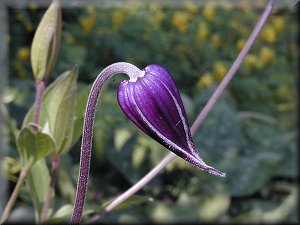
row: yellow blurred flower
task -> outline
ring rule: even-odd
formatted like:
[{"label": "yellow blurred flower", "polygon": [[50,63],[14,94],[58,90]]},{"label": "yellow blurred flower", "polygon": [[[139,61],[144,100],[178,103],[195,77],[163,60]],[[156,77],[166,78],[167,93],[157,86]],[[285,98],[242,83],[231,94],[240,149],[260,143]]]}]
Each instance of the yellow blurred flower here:
[{"label": "yellow blurred flower", "polygon": [[208,4],[204,7],[203,12],[203,16],[207,21],[211,21],[215,14],[215,9],[214,5],[210,4]]},{"label": "yellow blurred flower", "polygon": [[242,0],[244,1],[240,1],[240,7],[243,12],[248,12],[250,10],[251,6],[250,5],[251,1],[247,0]]},{"label": "yellow blurred flower", "polygon": [[96,14],[96,10],[94,6],[92,5],[88,5],[85,10],[86,10],[86,12],[90,15],[95,15]]},{"label": "yellow blurred flower", "polygon": [[223,9],[226,10],[228,12],[232,11],[233,7],[232,3],[229,1],[222,1],[218,4],[221,4],[221,7],[225,8]]},{"label": "yellow blurred flower", "polygon": [[214,63],[213,73],[215,77],[219,80],[222,80],[224,77],[227,71],[227,67],[224,62],[220,61],[216,61],[215,65]]},{"label": "yellow blurred flower", "polygon": [[273,50],[267,47],[263,47],[260,52],[260,62],[261,62],[263,66],[271,62],[272,59],[274,58],[275,54]]},{"label": "yellow blurred flower", "polygon": [[264,9],[267,3],[267,1],[265,0],[262,0],[258,1],[253,1],[255,2],[252,2],[256,4],[254,5],[256,8],[257,9]]},{"label": "yellow blurred flower", "polygon": [[211,86],[213,84],[214,80],[214,79],[211,73],[205,73],[204,75],[200,77],[199,81],[197,82],[197,86],[198,90],[202,90],[206,88]]},{"label": "yellow blurred flower", "polygon": [[250,69],[254,68],[258,66],[258,57],[252,54],[248,54],[245,58],[245,67],[249,69]]},{"label": "yellow blurred flower", "polygon": [[244,46],[246,42],[244,39],[239,39],[236,44],[236,47],[238,51],[241,51]]},{"label": "yellow blurred flower", "polygon": [[209,30],[207,24],[204,22],[200,22],[198,26],[197,39],[198,42],[201,43],[206,39],[209,34]]},{"label": "yellow blurred flower", "polygon": [[126,15],[124,11],[122,10],[115,10],[112,14],[112,28],[114,29],[118,29],[124,22],[126,18]]},{"label": "yellow blurred flower", "polygon": [[194,14],[198,12],[198,7],[194,2],[190,1],[186,2],[186,6],[185,4],[187,10],[191,13]]},{"label": "yellow blurred flower", "polygon": [[175,12],[173,16],[171,21],[171,25],[179,30],[180,32],[185,33],[187,32],[188,28],[189,19],[189,15],[186,12],[178,11],[176,12]]},{"label": "yellow blurred flower", "polygon": [[88,16],[90,17],[86,17],[81,20],[82,31],[87,34],[90,33],[93,29],[96,22],[96,17],[94,16]]},{"label": "yellow blurred flower", "polygon": [[35,2],[29,2],[28,5],[29,10],[33,12],[34,12],[38,9],[39,5]]},{"label": "yellow blurred flower", "polygon": [[219,48],[220,47],[222,43],[221,42],[221,38],[219,34],[213,34],[211,39],[213,47],[215,48]]},{"label": "yellow blurred flower", "polygon": [[25,61],[29,59],[30,55],[30,49],[28,48],[22,47],[18,49],[17,55],[17,59],[21,61]]},{"label": "yellow blurred flower", "polygon": [[165,18],[165,14],[162,9],[158,8],[154,9],[156,10],[153,10],[151,18],[149,19],[149,23],[154,26],[158,26],[162,23]]},{"label": "yellow blurred flower", "polygon": [[270,26],[267,26],[262,30],[261,35],[262,40],[268,43],[274,43],[276,40],[276,32],[274,28],[275,27],[268,25]]},{"label": "yellow blurred flower", "polygon": [[273,22],[273,26],[276,32],[280,32],[284,29],[285,25],[285,19],[282,17],[275,17],[272,22]]}]

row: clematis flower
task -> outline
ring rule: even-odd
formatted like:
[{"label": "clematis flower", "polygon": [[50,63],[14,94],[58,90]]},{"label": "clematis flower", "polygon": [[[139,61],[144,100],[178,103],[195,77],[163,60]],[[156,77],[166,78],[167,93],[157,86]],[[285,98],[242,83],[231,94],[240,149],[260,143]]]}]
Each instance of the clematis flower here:
[{"label": "clematis flower", "polygon": [[206,165],[199,155],[192,140],[190,130],[182,101],[173,79],[169,72],[160,66],[156,65],[149,65],[143,71],[133,65],[125,62],[119,62],[111,65],[103,69],[94,82],[89,95],[86,108],[83,130],[80,159],[80,165],[73,213],[71,220],[71,224],[80,224],[85,202],[91,157],[93,130],[97,103],[102,89],[106,81],[116,74],[123,73],[127,74],[130,79],[122,82],[118,88],[118,101],[121,108],[131,121],[138,126],[141,130],[167,148],[182,158],[201,169],[218,176],[225,176],[225,174],[212,167]]},{"label": "clematis flower", "polygon": [[117,96],[119,104],[122,110],[129,119],[145,133],[180,157],[197,167],[212,174],[219,176],[225,176],[225,174],[212,167],[205,164],[199,155],[193,142],[186,114],[179,92],[171,75],[167,70],[160,66],[152,64],[146,67],[139,77],[128,80],[122,81],[118,88],[118,92]]}]

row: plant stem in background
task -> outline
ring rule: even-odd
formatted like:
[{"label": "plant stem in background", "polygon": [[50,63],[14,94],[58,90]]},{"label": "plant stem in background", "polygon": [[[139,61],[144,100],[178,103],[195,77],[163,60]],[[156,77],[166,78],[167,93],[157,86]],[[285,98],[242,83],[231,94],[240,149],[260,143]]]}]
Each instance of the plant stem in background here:
[{"label": "plant stem in background", "polygon": [[[256,26],[252,32],[245,45],[232,65],[230,69],[209,100],[196,119],[191,127],[191,132],[193,135],[200,126],[207,115],[221,95],[235,74],[245,58],[257,37],[267,20],[270,15],[274,5],[274,1],[270,0],[267,5]],[[117,206],[124,201],[141,189],[143,187],[152,179],[170,162],[177,156],[173,153],[169,153],[164,159],[147,174],[138,182],[125,192],[109,204],[101,215],[97,215],[90,219],[89,222],[93,222],[97,220],[102,216],[111,211]]]},{"label": "plant stem in background", "polygon": [[12,209],[19,194],[22,187],[24,183],[24,182],[29,174],[30,170],[29,168],[25,167],[24,166],[21,170],[19,177],[13,192],[11,196],[10,197],[9,201],[7,203],[0,220],[0,224],[3,224],[9,216]]},{"label": "plant stem in background", "polygon": [[[8,218],[8,217],[18,196],[22,186],[23,185],[25,180],[29,174],[30,170],[30,168],[24,167],[21,170],[21,172],[16,185],[12,194],[9,200],[1,217],[0,225],[1,224]],[[38,124],[40,113],[41,108],[42,98],[45,88],[46,82],[43,80],[37,80],[37,78],[35,82],[36,88],[36,93],[34,106],[34,110],[33,123]]]},{"label": "plant stem in background", "polygon": [[39,119],[40,115],[41,106],[42,102],[42,99],[46,84],[45,80],[39,80],[37,79],[35,80],[36,92],[34,107],[34,110],[33,123],[38,124]]},{"label": "plant stem in background", "polygon": [[58,170],[60,161],[60,156],[58,155],[53,155],[52,158],[51,179],[50,184],[47,194],[46,199],[43,206],[42,211],[41,218],[41,222],[43,223],[46,221],[48,213],[48,210],[51,203],[52,198],[54,194],[55,189],[55,185],[57,177]]}]

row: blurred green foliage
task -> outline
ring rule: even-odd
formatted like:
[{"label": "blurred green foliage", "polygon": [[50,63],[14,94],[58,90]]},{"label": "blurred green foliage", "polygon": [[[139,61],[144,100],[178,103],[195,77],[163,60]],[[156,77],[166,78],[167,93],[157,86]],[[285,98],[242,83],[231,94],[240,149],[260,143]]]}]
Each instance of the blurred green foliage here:
[{"label": "blurred green foliage", "polygon": [[[274,11],[229,87],[222,96],[194,136],[194,140],[204,161],[227,174],[225,179],[218,178],[192,167],[180,158],[170,163],[165,170],[139,192],[140,195],[151,197],[153,201],[123,208],[112,212],[104,220],[110,222],[213,222],[220,223],[243,222],[264,223],[277,222],[299,222],[297,206],[298,193],[297,146],[297,97],[296,44],[297,24],[295,11],[283,8]],[[142,5],[138,4],[134,7],[108,8],[103,9],[90,6],[82,9],[63,8],[63,28],[61,50],[53,79],[76,63],[79,68],[78,82],[84,88],[91,84],[101,69],[114,62],[127,61],[141,68],[154,63],[162,65],[169,70],[175,79],[181,92],[190,122],[194,120],[232,64],[254,27],[262,11],[261,5],[255,8],[247,6],[247,0],[239,6],[227,4],[222,6],[209,4],[199,7],[191,2],[182,8],[163,7],[157,4]],[[166,149],[144,135],[123,115],[116,101],[116,85],[126,77],[121,75],[110,82],[103,97],[96,116],[90,184],[86,203],[88,209],[97,207],[123,192],[141,178],[167,154]],[[14,126],[20,127],[25,114],[33,103],[34,89],[30,66],[30,43],[39,20],[44,10],[31,3],[27,9],[10,9],[10,88],[6,93]],[[72,204],[79,163],[80,142],[78,142],[69,153],[63,156],[58,181],[55,206],[58,210],[66,204]],[[9,158],[16,158],[16,147],[11,139]],[[23,197],[23,203],[20,207],[32,207],[30,201]],[[70,213],[67,205],[58,212]],[[86,105],[83,100],[79,104]]]}]

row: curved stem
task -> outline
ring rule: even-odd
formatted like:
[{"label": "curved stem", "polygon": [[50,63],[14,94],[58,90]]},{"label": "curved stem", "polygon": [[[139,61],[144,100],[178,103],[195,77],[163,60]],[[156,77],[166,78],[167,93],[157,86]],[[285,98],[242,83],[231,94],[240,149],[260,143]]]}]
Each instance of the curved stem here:
[{"label": "curved stem", "polygon": [[26,167],[23,167],[21,170],[18,180],[11,196],[10,197],[9,201],[7,203],[0,220],[0,224],[3,224],[9,216],[10,213],[19,194],[24,183],[24,182],[29,174],[30,169]]},{"label": "curved stem", "polygon": [[[207,115],[228,85],[230,81],[236,73],[241,64],[248,53],[259,33],[262,29],[272,11],[274,5],[274,1],[270,0],[267,5],[256,26],[252,32],[245,45],[234,62],[230,69],[209,100],[198,116],[194,122],[191,127],[191,132],[193,135],[200,126]],[[164,159],[139,181],[109,204],[105,209],[103,213],[108,213],[118,205],[127,199],[134,194],[143,187],[156,175],[170,162],[177,156],[171,152],[166,155]],[[96,221],[101,216],[97,215],[89,221]]]},{"label": "curved stem", "polygon": [[139,69],[131,64],[123,62],[118,62],[120,63],[115,63],[103,69],[94,82],[89,95],[86,108],[83,130],[81,149],[80,160],[80,167],[77,185],[76,195],[75,200],[73,212],[71,220],[71,224],[79,224],[81,220],[82,214],[84,207],[85,199],[87,188],[89,173],[91,153],[92,142],[94,121],[95,117],[96,109],[97,104],[100,93],[106,81],[116,74],[120,73],[124,73],[128,75],[133,80],[139,77],[144,75],[144,72]]}]

